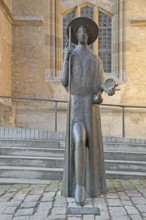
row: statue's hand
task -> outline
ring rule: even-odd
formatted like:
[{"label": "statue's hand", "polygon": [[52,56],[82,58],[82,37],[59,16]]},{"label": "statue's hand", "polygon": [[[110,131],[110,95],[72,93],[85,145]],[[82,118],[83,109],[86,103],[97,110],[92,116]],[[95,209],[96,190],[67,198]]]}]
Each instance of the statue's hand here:
[{"label": "statue's hand", "polygon": [[104,91],[110,96],[114,95],[116,90],[118,90],[115,88],[119,85],[117,84],[116,83],[113,79],[110,78],[106,80],[104,84],[102,84],[103,91]]},{"label": "statue's hand", "polygon": [[69,47],[66,47],[64,50],[64,61],[68,61],[69,59],[70,54],[71,54],[73,49]]},{"label": "statue's hand", "polygon": [[115,93],[115,87],[113,88],[107,88],[105,87],[104,91],[110,96],[114,95]]}]

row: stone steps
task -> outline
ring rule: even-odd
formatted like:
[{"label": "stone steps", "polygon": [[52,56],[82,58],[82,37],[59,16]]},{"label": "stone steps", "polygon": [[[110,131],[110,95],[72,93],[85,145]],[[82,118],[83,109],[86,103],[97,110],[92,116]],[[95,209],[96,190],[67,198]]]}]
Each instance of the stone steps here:
[{"label": "stone steps", "polygon": [[[41,147],[43,148],[36,147],[38,148],[32,147],[12,147],[8,146],[10,147],[0,147],[0,155],[10,156],[8,155],[16,156],[20,156],[18,155],[25,156],[34,156],[35,154],[36,158],[38,156],[54,157],[55,156],[60,157],[64,157],[64,148],[51,148]],[[136,161],[134,160],[141,161],[146,161],[146,152],[140,152],[131,150],[133,151],[129,152],[128,149],[126,153],[122,149],[121,151],[119,150],[114,151],[108,148],[104,148],[104,155],[105,159],[118,160],[127,160]]]},{"label": "stone steps", "polygon": [[[0,166],[9,166],[22,167],[41,168],[63,168],[64,158],[54,157],[36,157],[28,156],[0,156]],[[135,161],[117,160],[105,160],[105,164],[106,170],[124,171],[139,172],[146,172],[146,162],[144,161]]]},{"label": "stone steps", "polygon": [[[65,139],[65,135],[63,133],[43,131],[39,131],[34,129],[30,130],[18,129],[14,129],[10,130],[6,129],[1,131],[5,131],[5,134],[0,133],[0,182],[6,181],[7,177],[10,181],[20,180],[18,182],[25,180],[25,182],[34,180],[35,181],[44,181],[61,179],[62,177],[64,156]],[[117,137],[103,137],[104,151],[106,172],[107,178],[121,178],[125,179],[136,178],[146,178],[146,140],[142,139],[123,138]],[[13,138],[13,133],[15,134]]]},{"label": "stone steps", "polygon": [[64,158],[54,157],[45,157],[27,156],[0,156],[0,166],[12,166],[25,167],[29,167],[36,168],[34,167],[41,168],[63,168]]},{"label": "stone steps", "polygon": [[146,172],[139,172],[123,171],[119,171],[119,170],[117,171],[113,170],[115,171],[110,170],[106,170],[106,177],[110,179],[116,179],[114,178],[119,179],[126,179],[124,180],[133,179],[141,179],[139,178],[143,179],[146,179]]},{"label": "stone steps", "polygon": [[0,166],[0,178],[10,178],[27,179],[31,179],[48,180],[62,180],[63,168],[53,168],[35,167],[30,167],[18,166]]},{"label": "stone steps", "polygon": [[[9,139],[7,140],[0,140],[0,146],[3,147],[25,147],[25,148],[29,147],[36,148],[58,148],[63,147],[61,146],[62,142],[58,140],[50,140],[52,139],[48,140],[19,140]],[[63,143],[64,144],[64,140]],[[64,145],[62,146],[64,147]]]},{"label": "stone steps", "polygon": [[105,166],[106,170],[119,171],[124,171],[139,172],[145,172],[146,175],[146,162],[142,161],[134,161],[118,160],[105,160]]},{"label": "stone steps", "polygon": [[37,156],[44,157],[53,157],[57,156],[58,157],[62,157],[63,159],[64,155],[64,149],[58,148],[50,148],[42,147],[44,148],[27,147],[0,147],[0,155],[11,156],[29,156],[27,157],[32,156],[39,157]]},{"label": "stone steps", "polygon": [[130,143],[127,142],[123,143],[119,142],[115,143],[108,143],[104,142],[104,149],[113,151],[121,151],[129,153],[133,151],[136,152],[144,152],[145,154],[146,150],[146,144],[142,144]]},{"label": "stone steps", "polygon": [[[11,156],[20,156],[18,155],[25,156],[32,156],[39,157],[37,156],[44,157],[53,157],[58,156],[56,157],[63,158],[64,156],[64,149],[58,148],[41,148],[17,147],[0,147],[0,155]],[[106,149],[104,151],[104,155],[105,159],[116,160],[121,160],[140,161],[146,161],[146,152],[129,152],[117,151],[113,151]]]},{"label": "stone steps", "polygon": [[119,151],[112,151],[108,149],[105,149],[104,154],[104,158],[108,160],[116,160],[131,161],[146,161],[146,152],[139,152],[133,151],[129,152]]},{"label": "stone steps", "polygon": [[[9,166],[5,167],[6,166],[0,166],[0,183],[5,179],[9,180],[13,179],[20,180],[16,183],[23,181],[21,180],[23,179],[30,182],[31,184],[31,181],[44,180],[42,181],[53,180],[62,180],[63,170],[62,168],[52,168],[26,167]],[[111,179],[116,177],[118,179],[135,179],[139,178],[146,179],[146,172],[138,172],[124,171],[106,170],[106,177],[107,179]],[[10,181],[7,182],[10,184]]]}]

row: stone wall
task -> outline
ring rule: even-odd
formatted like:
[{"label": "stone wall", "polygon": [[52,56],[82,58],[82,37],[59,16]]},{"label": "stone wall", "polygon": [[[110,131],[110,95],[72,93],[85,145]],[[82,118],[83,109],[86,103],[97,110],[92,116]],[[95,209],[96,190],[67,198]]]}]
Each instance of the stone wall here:
[{"label": "stone wall", "polygon": [[[44,130],[55,131],[55,104],[51,104],[44,108],[40,106],[39,108],[33,105],[32,105],[27,108],[23,106],[16,108],[16,121],[17,127],[26,128],[31,128],[35,129],[35,128]],[[102,130],[103,136],[117,136],[121,137],[123,135],[122,124],[123,124],[122,117],[122,108],[118,107],[106,107],[100,106]],[[134,137],[145,138],[146,134],[146,110],[142,109],[125,108],[125,124],[124,128],[125,132],[124,132],[126,137]],[[58,104],[58,109],[56,117],[56,130],[58,131],[65,132],[66,130],[66,120],[67,116],[66,105],[68,104]]]},{"label": "stone wall", "polygon": [[[13,28],[12,67],[12,95],[39,98],[50,98],[67,100],[67,94],[60,82],[63,56],[62,45],[62,21],[63,15],[67,13],[79,4],[84,4],[88,1],[82,0],[76,0],[72,5],[72,1],[62,0],[40,0],[32,0],[30,5],[30,0],[13,0],[13,12],[15,20],[15,24]],[[117,0],[109,0],[105,1],[101,0],[91,0],[87,2],[94,4],[105,12],[113,16],[113,75],[119,84],[120,89],[112,98],[103,93],[104,103],[112,104],[135,105],[146,105],[146,76],[145,72],[146,68],[146,62],[143,61],[146,54],[146,28],[145,9],[146,4],[145,0],[136,0],[132,1],[119,0],[120,4],[118,9]],[[50,112],[51,107],[45,103],[35,103],[33,107],[28,104],[20,102],[16,104],[16,126],[49,129],[53,129],[54,124],[53,119],[54,112]],[[126,131],[128,136],[139,135],[145,136],[145,125],[142,121],[146,113],[138,110],[128,111],[126,121]],[[121,122],[121,112],[107,109],[102,112],[103,133],[106,135],[114,133],[116,135],[121,134],[121,128],[118,127]],[[65,129],[65,115],[60,107],[60,128]],[[106,74],[105,78],[110,77]],[[116,126],[113,128],[113,123]],[[45,123],[46,121],[50,124]],[[49,111],[50,116],[48,116]]]},{"label": "stone wall", "polygon": [[12,0],[4,0],[5,3],[10,11],[12,12]]},{"label": "stone wall", "polygon": [[[12,35],[12,26],[13,20],[11,12],[11,3],[13,3],[9,0],[5,1],[1,0],[0,3],[0,96],[10,96],[11,94],[11,55]],[[15,114],[14,113],[14,109],[12,108],[11,99],[4,99],[0,98],[0,124],[4,126],[8,126],[6,125],[13,126],[14,124],[14,118]]]},{"label": "stone wall", "polygon": [[144,0],[138,1],[140,0],[135,0],[133,1],[127,0],[126,11],[126,67],[127,81],[125,85],[124,84],[123,89],[121,97],[121,103],[129,104],[134,105],[145,105],[146,107],[146,64],[145,60],[146,52],[146,16],[145,18],[146,12],[146,1]]},{"label": "stone wall", "polygon": [[7,13],[6,8],[1,2],[0,5],[0,91],[1,95],[10,95],[11,93],[11,53],[12,35],[12,24],[10,20],[9,14]]},{"label": "stone wall", "polygon": [[15,24],[13,28],[13,36],[12,59],[12,94],[16,96],[44,98],[48,98],[52,97],[52,92],[48,82],[47,76],[50,63],[50,50],[49,52],[50,44],[50,40],[48,36],[50,36],[49,17],[49,0],[32,0],[30,5],[30,0],[13,0],[13,13],[15,20]]}]

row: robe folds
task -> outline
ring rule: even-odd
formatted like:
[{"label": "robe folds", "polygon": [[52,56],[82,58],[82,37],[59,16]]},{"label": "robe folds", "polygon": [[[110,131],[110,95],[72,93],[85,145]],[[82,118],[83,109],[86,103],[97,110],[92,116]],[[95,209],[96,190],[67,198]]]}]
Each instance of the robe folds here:
[{"label": "robe folds", "polygon": [[[71,84],[70,113],[67,117],[70,117],[70,135],[68,132],[69,126],[67,123],[67,131],[65,155],[64,168],[62,186],[62,195],[66,197],[74,197],[75,188],[76,184],[75,175],[75,166],[74,153],[75,149],[72,131],[74,123],[81,123],[84,127],[86,131],[86,156],[85,179],[85,186],[86,196],[92,198],[96,197],[106,192],[106,182],[105,175],[104,158],[102,137],[101,124],[99,105],[93,103],[93,98],[95,94],[99,91],[100,84],[104,82],[103,71],[103,67],[100,59],[88,49],[82,55],[78,49],[74,49],[72,53],[71,60]],[[67,118],[68,123],[69,118]]]}]

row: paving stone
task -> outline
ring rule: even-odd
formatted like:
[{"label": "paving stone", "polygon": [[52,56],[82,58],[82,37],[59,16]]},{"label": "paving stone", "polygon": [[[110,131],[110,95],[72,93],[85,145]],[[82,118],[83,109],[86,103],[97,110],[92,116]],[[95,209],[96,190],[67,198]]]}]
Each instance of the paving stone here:
[{"label": "paving stone", "polygon": [[122,216],[120,217],[119,215],[118,219],[116,218],[118,217],[113,217],[112,220],[125,220],[130,220],[129,216]]},{"label": "paving stone", "polygon": [[109,193],[107,194],[106,195],[107,200],[108,199],[112,198],[113,199],[118,199],[118,197],[117,193]]},{"label": "paving stone", "polygon": [[18,207],[7,207],[4,212],[4,214],[9,214],[13,215],[15,212],[17,208]]},{"label": "paving stone", "polygon": [[1,202],[0,205],[0,214],[2,214],[7,207],[8,203],[6,202]]},{"label": "paving stone", "polygon": [[10,201],[7,206],[10,207],[18,207],[22,202],[23,201],[19,200],[14,199]]},{"label": "paving stone", "polygon": [[52,202],[41,202],[38,207],[38,209],[46,210],[45,209],[47,210],[51,208],[52,208]]},{"label": "paving stone", "polygon": [[139,211],[143,213],[143,212],[146,213],[146,205],[136,205],[136,207],[137,207]]},{"label": "paving stone", "polygon": [[54,208],[61,207],[67,207],[67,202],[54,202]]},{"label": "paving stone", "polygon": [[25,202],[29,202],[32,201],[30,202],[34,201],[34,202],[39,200],[40,199],[40,195],[29,195],[25,198]]},{"label": "paving stone", "polygon": [[8,215],[0,214],[0,219],[3,220],[11,220],[12,219],[12,215]]},{"label": "paving stone", "polygon": [[[59,181],[51,181],[51,186],[45,185],[23,185],[23,184],[0,186],[0,220],[10,219],[15,220],[69,220],[91,219],[100,220],[137,220],[146,219],[146,181],[143,179],[143,186],[140,181],[132,181],[133,186],[129,181],[123,180],[120,181],[114,180],[111,181],[107,181],[108,195],[102,195],[97,198],[93,199],[87,199],[86,202],[85,208],[97,207],[100,209],[101,215],[95,216],[87,214],[83,217],[80,215],[70,215],[66,216],[66,208],[68,203],[68,207],[77,207],[76,203],[74,198],[65,198],[61,196],[61,191],[57,189],[60,185]],[[12,219],[12,214],[16,212],[14,211],[17,210],[16,214]],[[109,217],[108,209],[109,209],[111,217]],[[129,215],[128,217],[127,212]]]},{"label": "paving stone", "polygon": [[18,200],[16,201],[20,200],[20,201],[24,200],[24,199],[26,196],[26,194],[19,193],[19,195],[18,193],[15,197],[15,200]]},{"label": "paving stone", "polygon": [[129,201],[131,199],[129,197],[125,195],[120,195],[122,196],[119,196],[121,200]]},{"label": "paving stone", "polygon": [[122,204],[120,200],[121,199],[107,199],[108,206],[111,207],[118,206],[116,207],[122,206]]},{"label": "paving stone", "polygon": [[83,218],[81,217],[77,217],[79,216],[74,217],[76,216],[70,216],[72,217],[68,217],[67,220],[81,220]]},{"label": "paving stone", "polygon": [[51,195],[48,194],[50,193],[44,193],[42,199],[41,197],[41,201],[46,202],[44,201],[52,202],[54,200],[54,196],[56,195],[51,196]]},{"label": "paving stone", "polygon": [[41,190],[37,189],[32,189],[32,192],[31,190],[30,195],[39,195],[43,194],[44,190],[45,189],[39,189]]},{"label": "paving stone", "polygon": [[94,207],[98,207],[101,211],[103,210],[107,210],[107,205],[104,199],[105,198],[98,198],[94,199]]},{"label": "paving stone", "polygon": [[46,219],[49,213],[49,210],[40,210],[39,212],[37,211],[34,215],[35,218],[39,220],[42,219]]},{"label": "paving stone", "polygon": [[[44,191],[43,196],[54,197],[55,197],[56,193],[57,192],[45,192]],[[60,197],[60,196],[59,195],[59,197]],[[63,197],[62,196],[62,198],[63,198]]]},{"label": "paving stone", "polygon": [[141,194],[137,192],[133,192],[129,191],[127,192],[128,196],[133,197],[140,197],[141,195]]},{"label": "paving stone", "polygon": [[18,209],[18,210],[15,214],[15,216],[28,216],[33,214],[34,210],[33,208],[28,208],[30,209]]},{"label": "paving stone", "polygon": [[146,218],[146,213],[141,213],[141,216],[144,218]]},{"label": "paving stone", "polygon": [[34,208],[37,204],[37,202],[32,202],[34,201],[30,202],[26,201],[21,204],[21,208]]},{"label": "paving stone", "polygon": [[132,206],[133,205],[131,201],[125,200],[121,200],[122,204],[125,206]]},{"label": "paving stone", "polygon": [[11,219],[13,220],[31,220],[31,217],[29,216],[17,216],[13,218]]},{"label": "paving stone", "polygon": [[122,207],[109,207],[109,210],[112,217],[123,217],[121,216],[127,215],[127,214],[124,208]]},{"label": "paving stone", "polygon": [[94,215],[83,215],[83,220],[94,220]]},{"label": "paving stone", "polygon": [[127,209],[128,214],[132,215],[139,214],[138,210],[134,207],[132,206],[125,206],[126,211]]},{"label": "paving stone", "polygon": [[146,204],[146,199],[141,196],[142,197],[131,197],[131,201],[132,200],[134,204]]},{"label": "paving stone", "polygon": [[57,208],[53,208],[52,211],[52,215],[62,215],[66,214],[66,208],[60,207],[62,208],[59,207],[55,207]]},{"label": "paving stone", "polygon": [[[65,220],[66,219],[66,215],[52,215],[48,216],[45,220]],[[39,220],[39,219],[38,218],[38,220]]]},{"label": "paving stone", "polygon": [[134,220],[143,220],[143,218],[139,215],[130,215],[131,219]]},{"label": "paving stone", "polygon": [[106,211],[100,211],[100,215],[99,216],[95,216],[95,220],[106,220],[110,219],[108,211],[104,212]]}]

